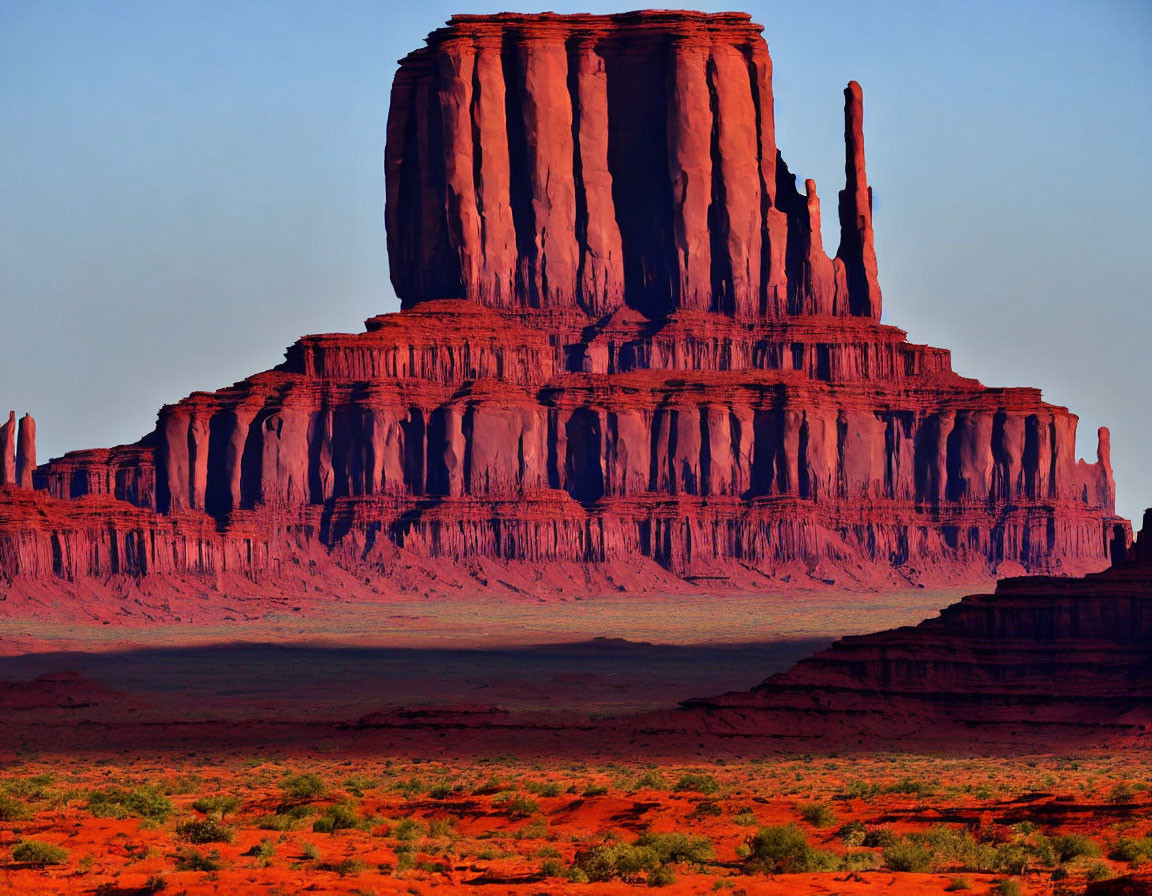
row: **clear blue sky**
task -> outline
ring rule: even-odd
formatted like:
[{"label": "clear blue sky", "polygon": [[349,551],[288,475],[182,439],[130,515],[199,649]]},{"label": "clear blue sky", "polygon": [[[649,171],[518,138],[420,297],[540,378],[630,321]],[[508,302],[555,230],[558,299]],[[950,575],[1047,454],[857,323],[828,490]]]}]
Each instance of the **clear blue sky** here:
[{"label": "clear blue sky", "polygon": [[[470,1],[299,0],[0,0],[0,405],[38,417],[41,459],[67,450],[133,441],[152,428],[157,407],[199,389],[215,389],[279,362],[284,348],[303,333],[360,330],[363,318],[398,307],[388,280],[382,217],[382,154],[390,84],[396,61],[453,12],[491,12],[503,7]],[[1152,7],[1146,0],[801,2],[746,3],[765,31],[775,62],[778,141],[793,171],[815,180],[828,208],[842,183],[842,87],[853,78],[865,87],[867,149],[886,322],[906,328],[911,339],[953,349],[956,369],[991,385],[1034,385],[1081,417],[1080,453],[1094,458],[1096,426],[1112,427],[1121,510],[1130,517],[1152,502]],[[615,4],[545,0],[556,11],[615,11]],[[825,214],[825,245],[836,246],[836,215]],[[729,0],[698,9],[739,8]]]}]

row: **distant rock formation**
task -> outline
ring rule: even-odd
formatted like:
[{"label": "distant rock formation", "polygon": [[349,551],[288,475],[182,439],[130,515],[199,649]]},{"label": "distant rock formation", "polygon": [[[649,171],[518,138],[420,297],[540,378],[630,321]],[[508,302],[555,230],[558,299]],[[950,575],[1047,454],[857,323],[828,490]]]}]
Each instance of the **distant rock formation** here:
[{"label": "distant rock formation", "polygon": [[10,411],[7,421],[0,426],[0,485],[15,485],[17,481],[15,452],[16,448],[16,420],[14,411]]},{"label": "distant rock formation", "polygon": [[1143,530],[1133,544],[1123,531],[1118,534],[1118,562],[1107,571],[1082,578],[1030,577],[1000,581],[994,595],[971,595],[916,626],[841,639],[822,652],[769,679],[752,691],[688,701],[685,712],[671,724],[723,734],[783,739],[826,737],[846,744],[967,739],[1035,744],[1038,737],[1050,748],[1075,741],[1100,745],[1132,739],[1152,742],[1152,509],[1145,512]]},{"label": "distant rock formation", "polygon": [[16,484],[22,488],[29,489],[33,488],[33,472],[36,467],[36,426],[35,421],[30,414],[25,414],[19,421],[15,462]]},{"label": "distant rock formation", "polygon": [[0,501],[0,575],[10,581],[75,583],[87,577],[242,575],[267,587],[290,568],[324,583],[336,568],[375,583],[426,561],[462,572],[493,563],[545,577],[569,563],[582,570],[579,588],[615,588],[639,569],[662,590],[822,583],[863,587],[983,580],[1002,572],[1081,572],[1104,567],[1116,518],[1107,429],[1093,464],[1075,460],[1076,417],[1027,388],[992,389],[952,373],[948,351],[909,343],[903,331],[882,324],[859,84],[845,90],[846,184],[839,197],[840,243],[834,258],[821,245],[819,198],[810,180],[802,193],[777,151],[768,47],[746,14],[647,12],[610,16],[459,15],[401,63],[393,85],[386,154],[386,218],[392,278],[404,310],[370,319],[364,334],[307,336],[289,348],[284,364],[215,392],[199,392],[160,410],[157,428],[134,445],[69,453],[36,469],[37,494]]}]

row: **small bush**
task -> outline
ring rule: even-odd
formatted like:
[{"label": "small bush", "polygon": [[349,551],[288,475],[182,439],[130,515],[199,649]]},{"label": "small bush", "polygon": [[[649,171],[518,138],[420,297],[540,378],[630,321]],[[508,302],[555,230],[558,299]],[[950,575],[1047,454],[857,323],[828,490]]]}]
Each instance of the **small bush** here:
[{"label": "small bush", "polygon": [[452,785],[446,782],[442,782],[432,786],[428,792],[428,796],[432,799],[439,800],[443,800],[448,799],[456,795],[459,791]]},{"label": "small bush", "polygon": [[314,832],[331,833],[346,829],[362,829],[366,827],[366,822],[352,803],[344,802],[327,807],[322,816],[314,821],[312,828]]},{"label": "small bush", "polygon": [[748,865],[753,870],[760,870],[772,873],[797,873],[810,871],[831,870],[840,863],[834,854],[816,850],[809,846],[807,836],[795,823],[760,828],[749,844]]},{"label": "small bush", "polygon": [[1113,878],[1113,873],[1110,867],[1105,863],[1100,861],[1096,861],[1088,865],[1085,869],[1086,878],[1090,881],[1099,881]]},{"label": "small bush", "polygon": [[530,781],[525,783],[525,787],[529,792],[542,797],[555,797],[560,795],[562,791],[560,784],[555,782],[548,782]]},{"label": "small bush", "polygon": [[800,806],[799,810],[802,820],[818,828],[824,828],[829,827],[836,823],[836,816],[830,807],[822,803],[811,803]]},{"label": "small bush", "polygon": [[649,887],[663,887],[673,885],[676,880],[676,876],[673,870],[667,866],[659,866],[649,872],[646,878],[646,885]]},{"label": "small bush", "polygon": [[89,794],[87,808],[94,816],[103,817],[121,818],[132,816],[158,821],[166,820],[173,810],[173,803],[155,786],[142,786],[129,791],[114,787],[96,790]]},{"label": "small bush", "polygon": [[262,830],[270,830],[280,832],[294,830],[301,820],[315,811],[312,807],[304,805],[299,806],[290,807],[274,814],[263,816],[257,819],[256,826]]},{"label": "small bush", "polygon": [[555,858],[549,858],[540,864],[540,875],[546,878],[559,878],[565,876],[566,870],[561,862]]},{"label": "small bush", "polygon": [[869,851],[846,852],[841,864],[844,871],[864,871],[875,870],[879,864],[878,857],[873,853]]},{"label": "small bush", "polygon": [[850,848],[863,846],[867,837],[867,831],[863,823],[858,821],[854,821],[844,825],[836,831],[836,835],[846,847]]},{"label": "small bush", "polygon": [[1148,837],[1136,839],[1121,837],[1109,852],[1109,858],[1114,860],[1127,862],[1134,866],[1142,863],[1152,857],[1152,837]]},{"label": "small bush", "polygon": [[697,773],[684,773],[676,782],[673,789],[678,792],[696,792],[706,794],[712,794],[719,790],[719,784],[713,775]]},{"label": "small bush", "polygon": [[1012,878],[1007,878],[999,882],[995,891],[1000,896],[1023,896],[1023,891],[1019,880]]},{"label": "small bush", "polygon": [[690,813],[689,818],[696,820],[708,817],[719,817],[724,813],[721,807],[717,802],[710,800],[704,800],[697,804],[693,811]]},{"label": "small bush", "polygon": [[635,881],[640,874],[652,871],[660,864],[657,856],[652,849],[621,843],[605,843],[578,851],[574,859],[573,870],[579,872],[587,882],[603,882],[618,878],[628,881]]},{"label": "small bush", "polygon": [[177,871],[213,872],[221,870],[220,852],[214,850],[206,855],[197,850],[190,850],[177,856],[175,867]]},{"label": "small bush", "polygon": [[1127,782],[1120,782],[1113,786],[1108,796],[1108,801],[1114,804],[1125,804],[1133,802],[1135,798],[1135,790],[1131,784]]},{"label": "small bush", "polygon": [[666,778],[658,771],[654,770],[648,770],[636,780],[632,788],[634,790],[654,790],[665,791],[669,789],[669,785]]},{"label": "small bush", "polygon": [[217,819],[210,818],[201,820],[195,819],[179,823],[176,827],[176,834],[180,839],[193,844],[222,843],[229,843],[233,840],[234,830]]},{"label": "small bush", "polygon": [[67,860],[69,853],[58,845],[30,839],[21,841],[12,848],[12,860],[17,863],[40,866],[61,864]]},{"label": "small bush", "polygon": [[946,892],[966,891],[971,889],[971,883],[968,879],[961,877],[953,878],[945,889]]},{"label": "small bush", "polygon": [[414,819],[403,819],[391,830],[391,836],[395,839],[402,841],[412,841],[417,839],[425,834],[425,829],[419,822]]},{"label": "small bush", "polygon": [[393,785],[392,789],[399,793],[407,799],[411,799],[426,792],[426,787],[422,780],[414,776],[405,780],[401,780]]},{"label": "small bush", "polygon": [[192,804],[193,809],[204,814],[222,816],[235,812],[240,804],[239,798],[229,795],[218,794],[197,799]]},{"label": "small bush", "polygon": [[307,859],[315,861],[321,859],[321,852],[315,844],[304,842],[301,847],[301,854]]},{"label": "small bush", "polygon": [[286,800],[294,802],[301,802],[314,800],[323,796],[325,789],[322,779],[314,773],[289,774],[281,781],[280,786]]},{"label": "small bush", "polygon": [[591,797],[604,796],[609,792],[606,786],[590,784],[583,789],[581,796],[587,798]]},{"label": "small bush", "polygon": [[922,843],[907,837],[903,837],[893,844],[883,849],[882,855],[884,863],[891,871],[900,872],[926,873],[932,870],[933,864],[933,857],[931,851]]},{"label": "small bush", "polygon": [[345,779],[342,785],[347,792],[357,797],[363,797],[365,792],[375,786],[375,782],[371,779],[358,775],[352,775]]},{"label": "small bush", "polygon": [[745,809],[732,817],[732,821],[735,825],[753,827],[758,825],[758,820],[752,811]]},{"label": "small bush", "polygon": [[518,794],[513,794],[499,803],[503,810],[510,818],[527,817],[535,813],[539,810],[539,806],[536,801]]},{"label": "small bush", "polygon": [[1101,849],[1097,843],[1084,835],[1076,834],[1066,834],[1051,838],[1052,845],[1061,863],[1070,861],[1077,858],[1084,857],[1090,858],[1101,856]]},{"label": "small bush", "polygon": [[872,848],[885,848],[894,845],[900,838],[890,829],[886,827],[878,827],[866,831],[863,839],[862,846]]},{"label": "small bush", "polygon": [[658,862],[662,864],[689,862],[700,865],[709,862],[714,856],[714,846],[706,837],[693,837],[679,832],[663,833],[646,832],[640,836],[636,842],[636,846],[652,850]]},{"label": "small bush", "polygon": [[21,801],[5,795],[0,797],[0,821],[5,822],[18,821],[25,820],[31,817],[32,813],[30,809]]}]

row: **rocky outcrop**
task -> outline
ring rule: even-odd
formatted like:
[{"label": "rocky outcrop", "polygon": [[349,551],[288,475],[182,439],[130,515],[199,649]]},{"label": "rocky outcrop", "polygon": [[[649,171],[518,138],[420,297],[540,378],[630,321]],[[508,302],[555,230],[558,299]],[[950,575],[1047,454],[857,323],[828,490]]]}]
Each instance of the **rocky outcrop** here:
[{"label": "rocky outcrop", "polygon": [[34,419],[29,414],[25,414],[19,421],[16,450],[15,472],[17,485],[22,488],[29,489],[33,488],[33,472],[36,467],[36,425]]},{"label": "rocky outcrop", "polygon": [[849,742],[948,738],[1005,739],[1021,743],[1041,736],[1050,748],[1066,740],[1102,743],[1129,738],[1147,739],[1152,729],[1152,551],[1152,512],[1148,510],[1142,534],[1133,543],[1121,526],[1117,562],[1107,571],[1082,578],[1029,577],[1002,580],[993,594],[971,595],[917,626],[846,638],[750,691],[686,702],[686,712],[673,723],[739,736],[852,738]]},{"label": "rocky outcrop", "polygon": [[858,84],[845,91],[846,185],[840,196],[841,241],[835,259],[823,250],[815,184],[801,192],[776,149],[769,56],[759,28],[744,15],[654,12],[609,16],[460,16],[402,62],[393,85],[386,156],[388,238],[392,276],[404,310],[368,320],[365,333],[307,336],[288,349],[284,364],[216,392],[200,392],[161,409],[156,428],[134,445],[69,453],[35,470],[36,500],[8,497],[0,533],[0,573],[10,581],[108,576],[276,576],[289,566],[350,571],[362,581],[393,574],[395,556],[468,570],[479,561],[543,570],[576,563],[608,588],[641,565],[661,589],[827,583],[863,587],[985,580],[999,572],[1089,571],[1105,566],[1115,515],[1107,429],[1092,464],[1074,458],[1077,417],[1028,388],[992,389],[953,373],[948,351],[909,343],[903,331],[882,324]]},{"label": "rocky outcrop", "polygon": [[7,421],[0,426],[0,485],[15,485],[17,481],[15,452],[16,448],[16,420],[14,411],[10,411]]}]

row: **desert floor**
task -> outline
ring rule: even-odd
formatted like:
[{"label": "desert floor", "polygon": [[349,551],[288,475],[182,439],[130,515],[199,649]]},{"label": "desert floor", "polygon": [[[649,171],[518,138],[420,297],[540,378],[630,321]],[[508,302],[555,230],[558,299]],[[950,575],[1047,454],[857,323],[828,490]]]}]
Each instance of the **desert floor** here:
[{"label": "desert floor", "polygon": [[[838,636],[917,622],[959,597],[959,592],[915,592],[880,596],[817,594],[779,598],[723,597],[668,600],[602,597],[559,603],[488,601],[337,606],[324,616],[274,616],[241,625],[46,625],[15,619],[0,626],[0,892],[45,893],[615,893],[661,886],[678,893],[1083,893],[1090,882],[1125,875],[1152,855],[1152,755],[1082,750],[1069,756],[1038,743],[1014,755],[977,755],[959,743],[945,755],[849,752],[829,743],[802,755],[752,743],[678,742],[601,732],[592,721],[674,706],[679,699],[751,687]],[[422,718],[412,729],[373,726],[372,718]]]}]

